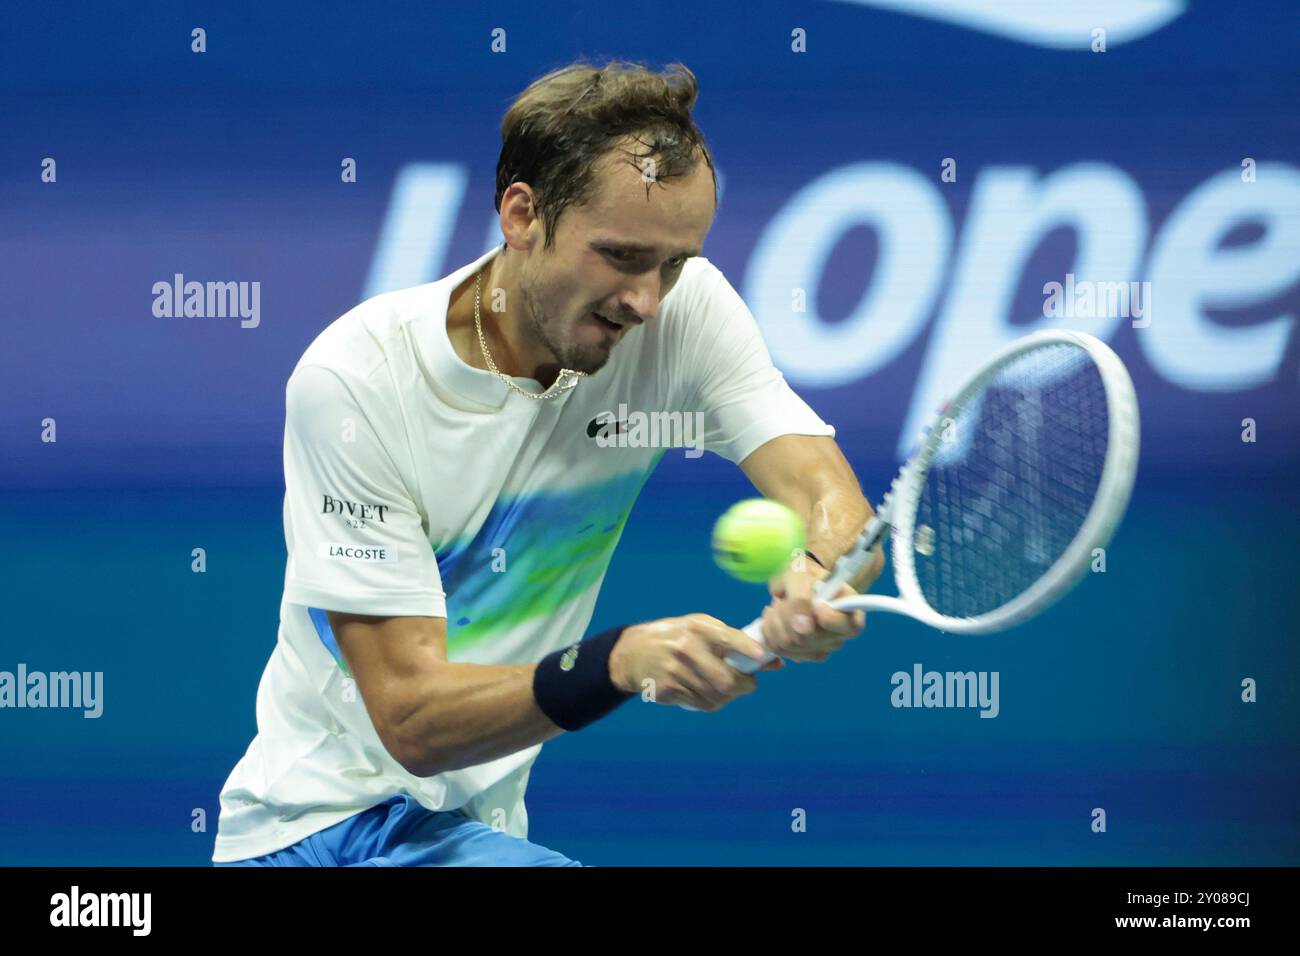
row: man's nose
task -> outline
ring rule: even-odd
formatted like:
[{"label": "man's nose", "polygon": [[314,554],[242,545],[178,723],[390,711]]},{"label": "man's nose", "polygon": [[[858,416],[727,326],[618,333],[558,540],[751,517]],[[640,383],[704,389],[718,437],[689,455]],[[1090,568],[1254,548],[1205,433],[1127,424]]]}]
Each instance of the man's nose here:
[{"label": "man's nose", "polygon": [[635,321],[642,322],[653,319],[657,314],[660,302],[662,283],[659,273],[655,269],[643,275],[636,277],[632,285],[620,295],[621,316],[629,319],[635,316]]}]

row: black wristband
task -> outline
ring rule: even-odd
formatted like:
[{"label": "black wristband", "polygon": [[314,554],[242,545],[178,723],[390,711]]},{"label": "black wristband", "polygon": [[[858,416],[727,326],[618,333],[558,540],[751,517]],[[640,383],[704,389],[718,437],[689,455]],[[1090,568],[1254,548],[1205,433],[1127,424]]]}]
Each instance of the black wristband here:
[{"label": "black wristband", "polygon": [[533,684],[533,693],[539,709],[556,725],[567,731],[578,730],[605,716],[634,695],[622,691],[614,685],[609,676],[609,657],[625,627],[618,627],[587,638],[543,658],[536,667]]},{"label": "black wristband", "polygon": [[829,571],[829,568],[809,550],[805,548],[800,548],[799,551],[804,555],[810,558],[818,565],[824,569]]}]

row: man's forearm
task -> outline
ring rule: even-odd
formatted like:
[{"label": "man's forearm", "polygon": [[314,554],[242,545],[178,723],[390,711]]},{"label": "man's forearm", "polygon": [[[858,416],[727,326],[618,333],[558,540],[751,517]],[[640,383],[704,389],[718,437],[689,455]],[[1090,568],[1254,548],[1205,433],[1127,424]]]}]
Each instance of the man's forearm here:
[{"label": "man's forearm", "polygon": [[408,770],[420,777],[483,763],[531,747],[564,733],[538,707],[532,688],[537,665],[486,665],[444,662],[431,670],[424,687],[412,696],[413,704],[389,731],[389,747]]},{"label": "man's forearm", "polygon": [[[804,514],[807,530],[807,549],[830,569],[841,555],[851,548],[874,512],[869,503],[856,489],[831,488],[825,491],[808,505],[808,512]],[[869,588],[879,575],[883,566],[883,554],[878,554],[850,584],[859,593]]]}]

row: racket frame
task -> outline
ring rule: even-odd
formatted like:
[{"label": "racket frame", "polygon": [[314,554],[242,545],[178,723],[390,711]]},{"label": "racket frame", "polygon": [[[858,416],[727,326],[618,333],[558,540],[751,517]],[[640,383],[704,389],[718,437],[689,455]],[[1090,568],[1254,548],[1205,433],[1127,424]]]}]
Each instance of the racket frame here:
[{"label": "racket frame", "polygon": [[[1140,431],[1136,397],[1131,379],[1121,360],[1103,341],[1087,333],[1063,329],[1042,329],[1010,342],[982,364],[936,412],[922,429],[918,446],[900,470],[855,544],[836,561],[829,575],[816,587],[815,598],[841,611],[868,610],[903,614],[945,632],[959,634],[988,633],[1004,630],[1041,612],[1068,591],[1082,576],[1091,562],[1093,549],[1106,546],[1117,527],[1130,499],[1138,459]],[[958,617],[941,614],[926,602],[916,572],[914,549],[916,513],[928,472],[944,435],[943,421],[956,418],[1002,369],[1029,352],[1058,343],[1083,348],[1099,372],[1107,402],[1108,422],[1107,448],[1094,500],[1076,535],[1049,569],[1035,583],[1008,603],[976,617]],[[856,578],[882,544],[886,532],[891,536],[891,553],[899,596],[865,594],[832,599],[849,582]],[[726,660],[749,674],[776,657],[768,654],[761,662],[733,652]],[[745,633],[762,643],[762,617],[744,628]]]}]

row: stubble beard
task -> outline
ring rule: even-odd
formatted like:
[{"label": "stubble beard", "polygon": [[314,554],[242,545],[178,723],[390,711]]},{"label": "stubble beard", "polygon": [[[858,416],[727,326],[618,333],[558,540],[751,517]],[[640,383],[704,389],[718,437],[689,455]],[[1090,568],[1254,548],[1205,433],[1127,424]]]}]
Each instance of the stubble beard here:
[{"label": "stubble beard", "polygon": [[520,289],[528,317],[527,324],[532,337],[555,356],[560,367],[591,375],[598,371],[608,362],[611,353],[598,347],[585,348],[564,338],[564,333],[572,331],[559,328],[557,322],[546,313],[532,287],[526,284]]}]

